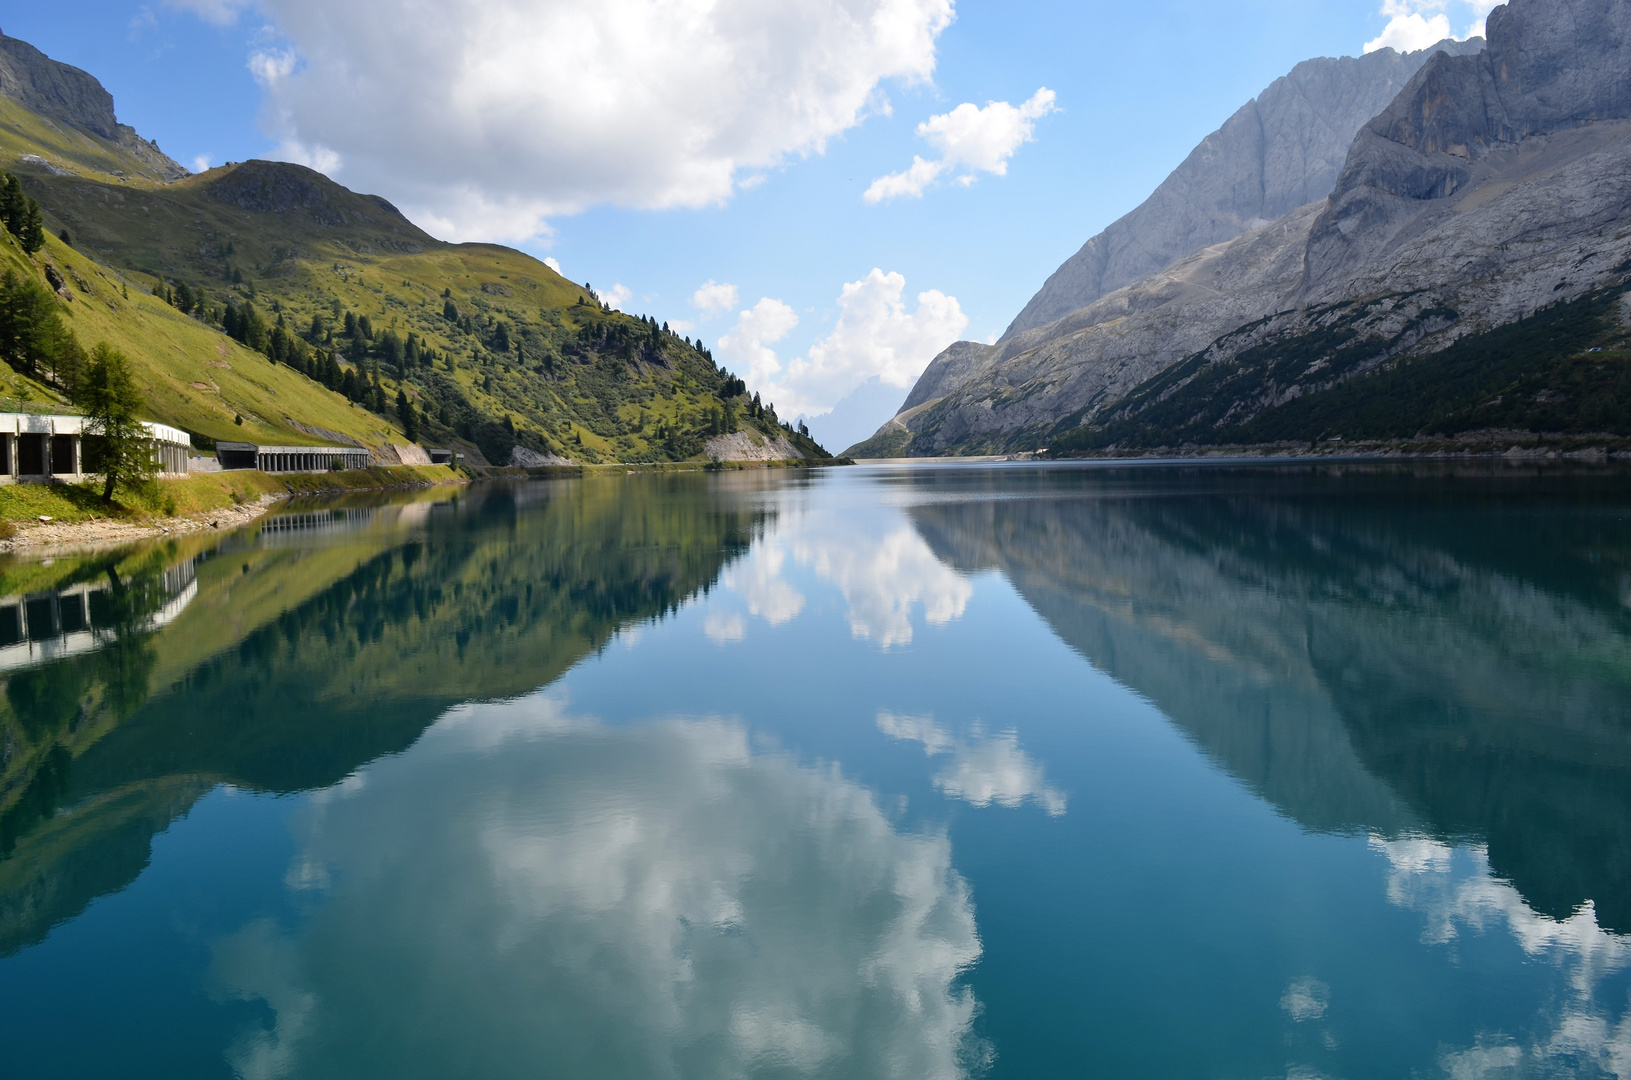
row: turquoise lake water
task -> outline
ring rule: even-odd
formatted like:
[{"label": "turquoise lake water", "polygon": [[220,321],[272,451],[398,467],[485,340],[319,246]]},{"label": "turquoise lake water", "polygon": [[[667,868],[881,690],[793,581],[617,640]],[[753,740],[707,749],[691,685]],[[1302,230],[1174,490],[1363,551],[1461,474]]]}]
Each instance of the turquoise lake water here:
[{"label": "turquoise lake water", "polygon": [[1631,472],[1331,463],[1275,466],[931,466],[587,478],[295,506],[243,533],[0,568],[0,1077],[690,1077],[1631,1078]]}]

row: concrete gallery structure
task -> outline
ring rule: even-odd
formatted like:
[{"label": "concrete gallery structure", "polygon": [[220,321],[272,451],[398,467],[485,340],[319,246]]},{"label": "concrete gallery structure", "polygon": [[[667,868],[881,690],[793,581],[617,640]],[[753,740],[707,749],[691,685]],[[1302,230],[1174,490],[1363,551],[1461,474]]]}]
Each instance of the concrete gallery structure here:
[{"label": "concrete gallery structure", "polygon": [[351,446],[269,446],[243,442],[223,442],[216,443],[217,459],[223,470],[252,469],[268,472],[323,472],[335,469],[363,469],[372,465],[372,455],[366,448]]},{"label": "concrete gallery structure", "polygon": [[[23,482],[79,481],[86,477],[83,454],[85,441],[100,437],[85,431],[88,422],[83,416],[67,415],[0,413],[0,484]],[[190,436],[183,430],[157,423],[144,422],[162,475],[186,475]]]}]

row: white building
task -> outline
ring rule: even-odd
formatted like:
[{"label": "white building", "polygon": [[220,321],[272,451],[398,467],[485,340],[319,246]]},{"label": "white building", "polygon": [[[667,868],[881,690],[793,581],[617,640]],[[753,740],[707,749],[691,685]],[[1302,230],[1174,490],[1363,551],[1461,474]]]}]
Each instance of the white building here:
[{"label": "white building", "polygon": [[[0,484],[23,482],[77,481],[86,478],[83,466],[83,440],[99,437],[83,431],[88,421],[82,416],[0,413]],[[143,422],[150,434],[161,474],[186,475],[190,435],[183,430],[158,423]]]}]

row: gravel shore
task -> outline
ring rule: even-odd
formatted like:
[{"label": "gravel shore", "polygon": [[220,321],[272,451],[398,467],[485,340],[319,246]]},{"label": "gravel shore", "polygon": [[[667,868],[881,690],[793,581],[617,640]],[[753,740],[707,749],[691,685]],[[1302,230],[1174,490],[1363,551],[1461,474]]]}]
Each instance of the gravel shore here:
[{"label": "gravel shore", "polygon": [[144,539],[212,530],[229,530],[253,521],[287,498],[286,495],[264,494],[257,502],[191,515],[157,519],[143,524],[102,518],[78,522],[49,522],[19,523],[15,538],[0,541],[0,552],[57,548],[98,547]]}]

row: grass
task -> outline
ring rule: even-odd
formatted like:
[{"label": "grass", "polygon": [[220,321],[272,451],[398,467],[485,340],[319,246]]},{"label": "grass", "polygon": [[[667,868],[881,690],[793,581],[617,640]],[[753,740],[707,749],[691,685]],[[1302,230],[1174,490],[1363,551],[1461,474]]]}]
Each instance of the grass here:
[{"label": "grass", "polygon": [[[61,306],[67,322],[86,349],[106,340],[130,357],[152,418],[211,438],[308,445],[319,441],[297,430],[291,421],[335,431],[369,444],[406,441],[390,424],[300,374],[238,344],[220,332],[182,314],[147,292],[148,286],[105,268],[54,237],[31,259],[8,234],[0,233],[0,270],[11,269],[39,280],[48,261],[65,276],[76,299]],[[39,406],[60,405],[60,396],[47,386],[7,369],[0,381],[0,395]]]},{"label": "grass", "polygon": [[58,168],[92,173],[109,182],[141,187],[160,182],[163,178],[153,167],[118,144],[34,113],[12,98],[0,96],[0,159],[8,164],[24,154],[39,155]]},{"label": "grass", "polygon": [[[490,425],[508,418],[522,445],[589,463],[699,457],[710,410],[720,407],[724,375],[677,335],[651,335],[647,324],[632,316],[602,310],[585,286],[568,281],[529,255],[496,244],[445,244],[424,233],[381,200],[348,191],[315,173],[292,166],[251,162],[160,185],[132,186],[101,175],[24,175],[25,188],[41,202],[51,233],[67,227],[81,251],[95,253],[107,278],[128,281],[132,301],[161,281],[190,284],[217,305],[252,300],[269,321],[281,313],[291,333],[306,334],[315,315],[339,332],[336,310],[367,317],[376,334],[414,335],[439,358],[431,368],[383,368],[388,398],[402,389],[437,418],[445,404],[454,416],[471,413]],[[219,438],[256,438],[255,432],[287,430],[285,416],[378,443],[395,427],[286,368],[278,368],[148,296],[134,304],[173,338],[189,327],[210,337],[145,351],[157,378],[151,393],[157,418]],[[461,443],[452,430],[433,420],[427,424],[426,445]],[[465,446],[494,444],[456,422]],[[654,432],[678,429],[686,434],[679,442],[657,440]],[[452,300],[462,317],[455,323],[443,317],[444,301]],[[218,191],[253,191],[238,202],[217,198]],[[273,210],[290,191],[301,195],[292,208]],[[217,367],[210,348],[223,348],[230,368]],[[767,435],[782,433],[776,423],[755,423]],[[228,429],[239,412],[247,422],[241,432]],[[496,334],[502,323],[511,343],[506,349]],[[53,258],[85,258],[54,247]]]},{"label": "grass", "polygon": [[63,524],[110,519],[142,523],[168,516],[198,514],[258,501],[264,495],[295,496],[457,483],[461,477],[446,466],[393,466],[315,474],[270,474],[247,469],[156,480],[150,490],[140,495],[119,492],[112,507],[102,502],[100,485],[91,483],[69,484],[16,484],[0,486],[0,523],[33,522],[43,515]]}]

